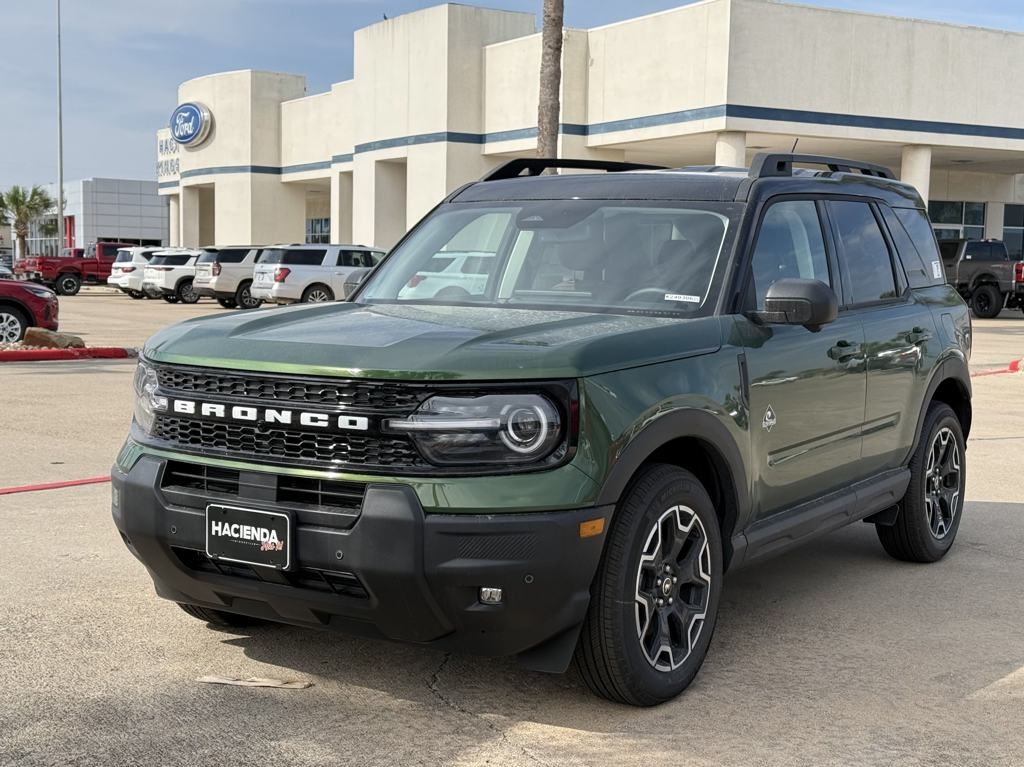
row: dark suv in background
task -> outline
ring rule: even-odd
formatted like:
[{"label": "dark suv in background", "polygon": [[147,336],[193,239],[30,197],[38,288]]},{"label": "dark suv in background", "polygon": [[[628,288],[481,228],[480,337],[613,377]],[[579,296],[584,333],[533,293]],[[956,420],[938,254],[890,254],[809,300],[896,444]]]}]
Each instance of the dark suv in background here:
[{"label": "dark suv in background", "polygon": [[[492,655],[515,655],[530,669],[563,672],[574,657],[587,684],[602,697],[648,706],[678,695],[697,674],[712,639],[726,570],[760,560],[859,519],[873,523],[884,550],[900,560],[934,562],[954,543],[964,505],[967,436],[971,427],[970,322],[965,303],[946,282],[922,197],[883,167],[832,158],[774,154],[755,157],[751,168],[698,167],[674,170],[592,161],[515,160],[453,193],[402,239],[347,302],[187,321],[151,337],[139,358],[134,425],[112,471],[114,520],[128,548],[146,565],[158,593],[204,621],[229,624],[259,618]],[[551,166],[615,172],[539,176]]]}]

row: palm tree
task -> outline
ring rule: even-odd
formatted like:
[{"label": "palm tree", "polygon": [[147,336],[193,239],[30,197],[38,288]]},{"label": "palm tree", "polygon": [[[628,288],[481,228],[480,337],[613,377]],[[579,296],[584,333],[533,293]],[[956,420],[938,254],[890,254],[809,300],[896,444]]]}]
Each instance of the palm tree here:
[{"label": "palm tree", "polygon": [[13,225],[18,247],[17,251],[23,258],[27,253],[27,240],[30,222],[44,215],[56,206],[55,200],[40,186],[36,185],[29,189],[15,184],[5,193],[0,193],[0,225]]},{"label": "palm tree", "polygon": [[560,110],[561,62],[563,37],[564,0],[544,0],[543,9],[542,50],[538,114],[538,138],[537,151],[538,157],[557,157]]}]

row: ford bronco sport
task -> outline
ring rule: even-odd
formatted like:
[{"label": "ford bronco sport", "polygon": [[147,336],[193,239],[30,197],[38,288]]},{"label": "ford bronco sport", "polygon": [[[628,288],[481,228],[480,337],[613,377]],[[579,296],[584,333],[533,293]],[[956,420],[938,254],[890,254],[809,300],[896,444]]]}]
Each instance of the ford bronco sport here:
[{"label": "ford bronco sport", "polygon": [[[213,625],[263,619],[490,655],[515,655],[528,668],[562,673],[573,658],[590,689],[612,700],[649,706],[677,696],[696,675],[712,639],[726,572],[860,519],[874,524],[884,550],[901,561],[934,562],[950,550],[964,509],[965,441],[971,425],[969,313],[961,297],[944,280],[922,197],[881,166],[803,155],[758,155],[749,169],[701,166],[676,171],[594,161],[516,159],[449,196],[400,242],[347,302],[189,320],[150,338],[137,368],[134,422],[113,469],[112,514],[125,543],[147,568],[159,594]],[[488,278],[440,283],[439,257],[475,253]],[[541,176],[551,166],[614,172]],[[437,286],[430,296],[418,290],[424,271]]]}]

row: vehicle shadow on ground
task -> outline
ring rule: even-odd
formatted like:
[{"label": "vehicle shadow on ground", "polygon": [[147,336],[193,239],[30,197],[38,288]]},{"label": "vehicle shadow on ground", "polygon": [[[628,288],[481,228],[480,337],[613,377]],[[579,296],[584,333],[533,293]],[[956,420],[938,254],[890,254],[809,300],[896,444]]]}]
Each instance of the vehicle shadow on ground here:
[{"label": "vehicle shadow on ground", "polygon": [[[936,683],[933,670],[918,661],[917,650],[896,650],[879,659],[876,644],[896,639],[876,636],[878,627],[889,633],[939,632],[934,641],[945,647],[939,616],[955,607],[960,588],[978,589],[983,584],[970,585],[977,558],[999,544],[1000,526],[979,525],[970,520],[951,554],[939,564],[925,566],[896,562],[884,554],[870,526],[859,523],[778,558],[727,575],[716,636],[703,670],[685,695],[658,710],[669,716],[683,715],[693,700],[728,700],[730,713],[757,715],[758,705],[772,705],[773,695],[791,696],[794,707],[817,694],[828,695],[845,682],[892,698],[891,673],[909,664],[923,687]],[[566,675],[548,675],[520,670],[511,659],[487,659],[442,653],[435,650],[272,625],[224,641],[242,648],[249,658],[346,685],[371,689],[394,698],[423,703],[433,701],[470,716],[488,715],[598,733],[628,730],[647,716],[643,711],[593,698],[573,668]],[[1014,671],[1023,660],[1011,655],[971,670],[969,676],[956,680],[956,699]],[[987,506],[1013,511],[1011,505],[972,503],[968,513],[978,516]],[[960,586],[935,589],[937,575]],[[1008,565],[1024,577],[1024,558]],[[901,693],[913,701],[922,691],[910,687]],[[949,652],[956,653],[956,635],[948,636]]]}]

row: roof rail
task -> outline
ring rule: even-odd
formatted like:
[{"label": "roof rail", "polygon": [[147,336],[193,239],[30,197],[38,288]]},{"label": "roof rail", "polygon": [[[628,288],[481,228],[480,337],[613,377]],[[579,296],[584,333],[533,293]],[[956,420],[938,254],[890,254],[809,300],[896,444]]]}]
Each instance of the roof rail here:
[{"label": "roof rail", "polygon": [[546,158],[516,158],[506,162],[483,176],[479,181],[484,182],[508,179],[521,176],[525,170],[527,176],[538,176],[550,168],[603,170],[609,172],[618,172],[640,170],[666,170],[661,166],[633,163],[597,160]]},{"label": "roof rail", "polygon": [[888,179],[895,179],[895,175],[891,169],[880,165],[826,156],[785,153],[759,153],[752,159],[749,176],[753,178],[793,176],[793,163],[800,163],[826,166],[831,172],[848,172],[859,171],[864,175]]}]

